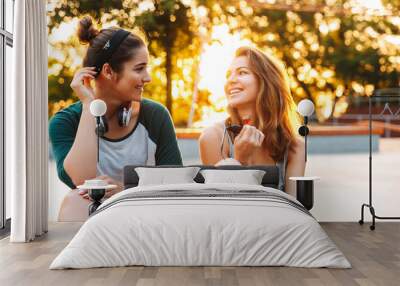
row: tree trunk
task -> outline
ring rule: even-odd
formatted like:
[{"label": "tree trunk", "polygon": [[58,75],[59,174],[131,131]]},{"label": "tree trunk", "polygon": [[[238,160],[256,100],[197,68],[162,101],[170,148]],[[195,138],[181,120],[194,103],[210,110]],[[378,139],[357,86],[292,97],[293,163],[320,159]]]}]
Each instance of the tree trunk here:
[{"label": "tree trunk", "polygon": [[194,82],[193,94],[192,98],[191,107],[188,119],[187,128],[191,128],[193,124],[193,121],[195,113],[195,108],[197,103],[199,90],[198,86],[200,78],[200,66],[202,59],[202,55],[204,50],[203,45],[203,40],[201,36],[200,36],[201,41],[200,46],[201,44],[200,50],[200,54],[198,63],[196,68],[196,72]]},{"label": "tree trunk", "polygon": [[173,117],[172,106],[172,57],[171,50],[172,50],[170,46],[167,46],[166,49],[166,106],[169,111],[171,115],[171,117]]}]

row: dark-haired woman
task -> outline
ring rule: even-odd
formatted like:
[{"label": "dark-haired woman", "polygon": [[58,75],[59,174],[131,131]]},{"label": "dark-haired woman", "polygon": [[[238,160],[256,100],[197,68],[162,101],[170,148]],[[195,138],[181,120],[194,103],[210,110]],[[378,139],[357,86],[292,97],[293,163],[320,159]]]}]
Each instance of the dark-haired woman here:
[{"label": "dark-haired woman", "polygon": [[[49,132],[57,167],[58,175],[61,180],[72,189],[89,179],[100,178],[110,183],[119,187],[106,192],[106,198],[122,190],[122,171],[124,166],[129,164],[148,165],[181,165],[182,161],[170,115],[164,106],[153,101],[142,98],[143,88],[151,79],[147,69],[149,55],[146,45],[142,38],[137,35],[118,28],[109,28],[98,31],[93,25],[92,19],[88,16],[81,19],[78,30],[78,35],[81,42],[89,44],[83,63],[83,67],[76,72],[71,83],[71,87],[80,100],[54,115],[49,124]],[[95,132],[95,119],[91,114],[89,108],[93,99],[101,99],[108,105],[104,120],[107,124],[107,132],[100,138],[100,162],[97,164],[97,138]],[[61,216],[83,217],[87,216],[87,206],[88,202],[80,198],[77,191],[73,190],[66,198],[62,204],[60,212]],[[87,191],[82,189],[79,193],[82,197],[87,198]]]}]

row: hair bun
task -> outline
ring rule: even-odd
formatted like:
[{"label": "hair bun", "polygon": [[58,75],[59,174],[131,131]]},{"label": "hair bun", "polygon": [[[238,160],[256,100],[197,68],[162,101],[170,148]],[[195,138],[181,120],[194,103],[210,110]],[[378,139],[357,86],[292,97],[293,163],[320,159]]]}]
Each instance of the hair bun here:
[{"label": "hair bun", "polygon": [[85,16],[80,20],[78,28],[78,32],[77,32],[80,42],[85,43],[90,43],[92,39],[94,39],[100,32],[94,27],[92,18],[89,16]]}]

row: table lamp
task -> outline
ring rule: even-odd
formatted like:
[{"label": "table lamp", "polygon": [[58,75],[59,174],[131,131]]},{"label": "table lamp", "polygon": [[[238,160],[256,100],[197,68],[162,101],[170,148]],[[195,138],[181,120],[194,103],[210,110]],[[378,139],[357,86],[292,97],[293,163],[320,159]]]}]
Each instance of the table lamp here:
[{"label": "table lamp", "polygon": [[[90,107],[90,112],[96,119],[96,127],[95,132],[97,136],[97,164],[99,161],[99,148],[100,150],[99,142],[100,136],[103,136],[105,132],[105,127],[102,118],[105,114],[107,110],[107,106],[105,102],[100,99],[96,99],[91,102]],[[89,197],[94,201],[89,207],[89,215],[96,211],[96,210],[100,205],[103,198],[105,194],[107,186],[103,187],[101,180],[91,180],[87,180],[82,187],[87,187],[84,185],[88,185],[88,193]],[[96,181],[96,185],[91,187],[90,182]]]},{"label": "table lamp", "polygon": [[313,114],[314,110],[314,105],[312,101],[308,99],[304,99],[299,102],[297,109],[297,112],[301,114],[303,117],[303,125],[298,129],[299,134],[305,138],[305,162],[307,162],[307,135],[309,134],[309,130],[307,126],[308,122],[308,118]]}]

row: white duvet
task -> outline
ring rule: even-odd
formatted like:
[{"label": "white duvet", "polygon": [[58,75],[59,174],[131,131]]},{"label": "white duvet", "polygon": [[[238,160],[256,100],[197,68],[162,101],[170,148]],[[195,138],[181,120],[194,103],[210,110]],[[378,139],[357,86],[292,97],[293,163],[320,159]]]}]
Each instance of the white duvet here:
[{"label": "white duvet", "polygon": [[[194,183],[157,186],[145,186],[128,189],[107,200],[99,207],[98,212],[88,219],[72,240],[51,264],[49,269],[105,267],[136,265],[155,266],[205,266],[209,265],[220,266],[280,266],[350,268],[350,264],[313,217],[299,207],[297,202],[293,197],[275,189],[260,186],[233,184],[200,184]],[[173,197],[162,197],[163,192],[176,191]],[[162,195],[159,197],[144,197],[149,193]],[[227,196],[219,197],[217,192],[228,192]],[[253,197],[251,191],[258,192],[260,197]],[[197,192],[204,195],[199,197],[189,195]],[[241,195],[228,195],[233,192]]]}]

